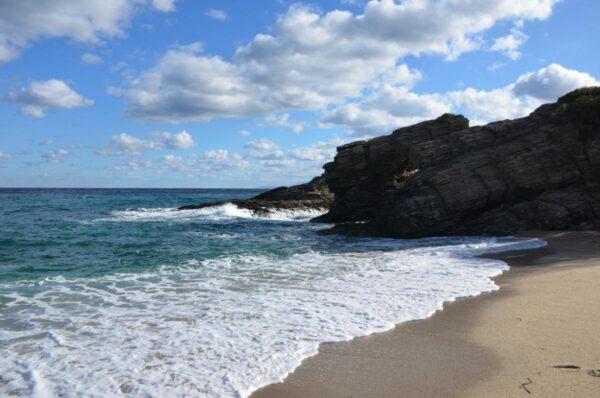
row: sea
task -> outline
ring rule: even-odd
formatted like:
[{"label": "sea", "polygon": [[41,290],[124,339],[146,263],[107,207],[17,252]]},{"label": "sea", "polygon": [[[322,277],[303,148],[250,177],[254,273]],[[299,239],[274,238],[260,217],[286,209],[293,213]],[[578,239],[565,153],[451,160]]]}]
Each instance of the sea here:
[{"label": "sea", "polygon": [[229,204],[200,210],[176,211],[177,206],[252,197],[261,190],[181,189],[0,189],[0,396],[47,397],[246,397],[262,386],[282,380],[306,358],[317,353],[319,343],[340,341],[387,330],[401,322],[429,317],[449,301],[498,289],[491,279],[509,268],[504,262],[478,257],[492,252],[541,247],[546,243],[535,239],[475,237],[432,238],[415,240],[356,238],[318,234],[331,226],[309,222],[319,211],[283,211],[260,217]]}]

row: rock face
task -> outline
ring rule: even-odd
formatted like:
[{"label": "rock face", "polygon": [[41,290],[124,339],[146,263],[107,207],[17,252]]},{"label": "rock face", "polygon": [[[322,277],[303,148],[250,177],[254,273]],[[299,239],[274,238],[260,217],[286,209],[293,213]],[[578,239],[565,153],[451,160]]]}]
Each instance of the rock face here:
[{"label": "rock face", "polygon": [[469,128],[467,118],[446,114],[435,120],[396,130],[390,135],[340,146],[334,161],[325,165],[325,182],[336,196],[329,212],[315,221],[342,223],[366,220],[368,228],[378,234],[399,237],[419,237],[437,235],[459,235],[508,234],[527,229],[600,229],[600,87],[577,90],[560,98],[557,103],[543,105],[528,117]]},{"label": "rock face", "polygon": [[181,206],[178,210],[185,210],[198,209],[223,205],[227,203],[231,203],[241,208],[251,210],[256,214],[260,215],[267,214],[274,210],[296,210],[300,209],[307,210],[321,210],[330,208],[333,199],[333,195],[329,190],[322,177],[316,177],[308,183],[289,187],[281,187],[270,190],[260,194],[250,199],[244,200],[238,199],[225,202],[218,202],[196,205]]}]

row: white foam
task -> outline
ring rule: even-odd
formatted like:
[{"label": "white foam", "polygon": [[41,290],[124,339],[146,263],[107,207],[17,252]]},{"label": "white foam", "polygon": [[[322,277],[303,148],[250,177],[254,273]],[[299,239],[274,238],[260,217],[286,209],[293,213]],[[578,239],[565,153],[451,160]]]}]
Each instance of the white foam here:
[{"label": "white foam", "polygon": [[111,218],[106,218],[98,221],[159,221],[163,220],[186,221],[197,219],[218,220],[251,219],[262,220],[287,221],[305,221],[326,213],[325,209],[320,210],[307,208],[291,210],[283,209],[272,210],[265,214],[258,214],[248,209],[244,209],[230,203],[221,205],[199,209],[185,210],[178,210],[175,208],[147,208],[131,209],[111,212]]},{"label": "white foam", "polygon": [[431,239],[416,241],[380,240],[370,239],[338,244],[335,252],[311,252],[284,257],[240,255],[200,261],[191,261],[179,267],[164,267],[154,272],[104,276],[91,279],[48,278],[43,284],[35,283],[16,291],[0,284],[0,292],[8,301],[0,315],[3,326],[10,319],[22,327],[0,328],[0,372],[7,383],[0,386],[0,394],[76,397],[114,397],[126,391],[134,396],[181,397],[245,397],[259,387],[281,380],[307,357],[315,353],[320,342],[339,341],[388,329],[400,322],[428,317],[447,301],[498,289],[491,279],[508,268],[504,262],[474,257],[489,252],[539,247],[546,243],[538,240],[482,239]]}]

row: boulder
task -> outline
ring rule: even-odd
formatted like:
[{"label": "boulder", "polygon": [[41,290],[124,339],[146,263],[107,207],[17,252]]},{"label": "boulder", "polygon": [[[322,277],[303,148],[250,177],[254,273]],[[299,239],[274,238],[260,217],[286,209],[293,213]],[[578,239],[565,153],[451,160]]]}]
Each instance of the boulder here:
[{"label": "boulder", "polygon": [[263,215],[276,210],[325,210],[329,208],[333,200],[333,195],[329,190],[322,177],[316,177],[308,183],[289,187],[279,187],[262,193],[250,199],[237,199],[229,201],[208,203],[203,204],[182,206],[177,210],[190,210],[218,206],[230,203],[234,204],[240,208],[251,210],[256,214]]}]

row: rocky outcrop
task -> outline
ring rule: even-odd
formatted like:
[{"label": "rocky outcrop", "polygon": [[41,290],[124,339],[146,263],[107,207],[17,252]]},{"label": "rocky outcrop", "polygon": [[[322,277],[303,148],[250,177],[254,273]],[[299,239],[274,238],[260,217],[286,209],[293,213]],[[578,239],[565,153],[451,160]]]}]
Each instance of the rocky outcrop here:
[{"label": "rocky outcrop", "polygon": [[276,210],[324,210],[329,209],[333,200],[333,195],[329,190],[322,177],[316,177],[308,183],[289,187],[281,187],[270,190],[260,194],[250,199],[239,199],[223,202],[217,202],[195,205],[182,206],[177,210],[188,210],[219,206],[228,203],[234,204],[240,208],[251,210],[258,215],[264,215]]},{"label": "rocky outcrop", "polygon": [[367,228],[372,233],[398,237],[419,237],[437,235],[455,235],[508,234],[527,229],[600,229],[600,88],[588,88],[575,91],[559,99],[557,103],[544,105],[525,118],[504,121],[469,128],[467,118],[446,114],[435,120],[396,130],[390,135],[340,146],[334,161],[325,165],[325,182],[336,196],[329,212],[316,221],[342,223],[366,221],[360,228]]}]

